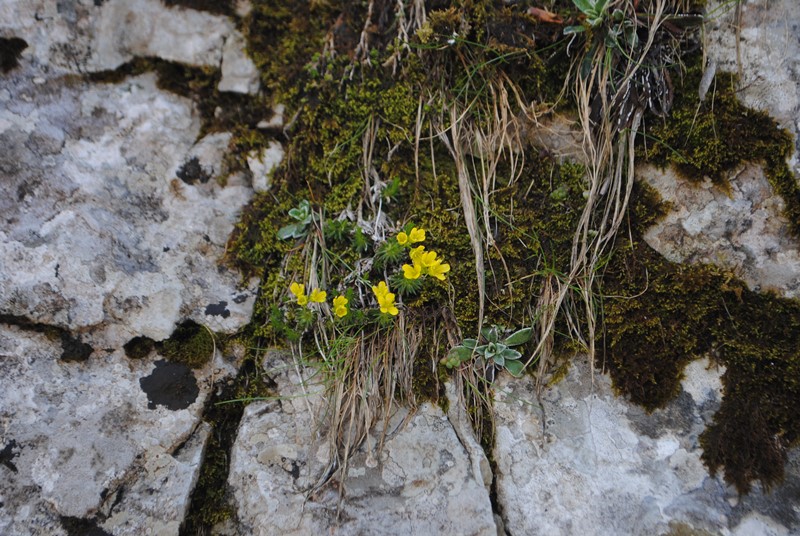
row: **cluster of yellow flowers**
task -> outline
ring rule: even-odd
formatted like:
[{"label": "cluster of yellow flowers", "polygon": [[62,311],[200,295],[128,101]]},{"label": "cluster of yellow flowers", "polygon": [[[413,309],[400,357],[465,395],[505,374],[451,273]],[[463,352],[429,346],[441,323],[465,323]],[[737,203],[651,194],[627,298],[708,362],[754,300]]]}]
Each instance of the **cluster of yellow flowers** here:
[{"label": "cluster of yellow flowers", "polygon": [[[424,246],[411,247],[413,244],[424,241],[426,237],[425,230],[414,227],[409,233],[401,232],[397,235],[398,243],[411,249],[409,253],[412,264],[403,264],[402,269],[406,279],[417,279],[423,274],[432,276],[440,280],[445,280],[445,274],[450,271],[450,265],[443,262],[435,251],[426,251]],[[382,281],[377,285],[371,287],[376,297],[381,313],[396,316],[399,311],[395,302],[396,295],[390,291],[386,282]],[[295,297],[298,305],[305,306],[311,303],[325,303],[327,296],[326,291],[315,288],[307,296],[305,292],[305,285],[294,282],[290,286],[289,290]],[[340,318],[348,314],[348,299],[342,294],[333,299],[332,303],[335,315]]]},{"label": "cluster of yellow flowers", "polygon": [[382,281],[376,286],[372,286],[372,289],[378,301],[381,313],[387,313],[393,316],[397,315],[399,311],[395,304],[395,294],[390,292],[388,287],[384,281]]},{"label": "cluster of yellow flowers", "polygon": [[[310,294],[306,295],[305,290],[305,285],[294,282],[290,285],[289,291],[295,296],[298,305],[305,306],[311,303],[324,303],[327,298],[327,292],[315,287]],[[347,306],[348,300],[345,296],[337,296],[333,301],[334,313],[339,317],[345,316],[348,312]]]},{"label": "cluster of yellow flowers", "polygon": [[[443,262],[445,260],[439,257],[435,251],[425,251],[425,247],[421,245],[416,247],[411,248],[409,253],[412,264],[403,264],[402,268],[405,278],[411,280],[418,279],[421,275],[426,274],[434,277],[439,280],[445,280],[445,274],[450,271],[450,265]],[[414,243],[425,241],[425,230],[414,227],[408,235],[403,232],[399,233],[397,239],[400,244],[409,247]]]}]

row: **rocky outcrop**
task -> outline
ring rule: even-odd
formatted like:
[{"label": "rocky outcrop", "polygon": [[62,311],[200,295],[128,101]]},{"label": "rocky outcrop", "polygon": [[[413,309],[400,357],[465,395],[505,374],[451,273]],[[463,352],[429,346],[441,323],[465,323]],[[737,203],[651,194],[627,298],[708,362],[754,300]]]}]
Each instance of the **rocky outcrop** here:
[{"label": "rocky outcrop", "polygon": [[177,7],[168,7],[159,0],[81,0],[73,2],[57,2],[53,0],[9,0],[0,4],[0,37],[16,37],[24,40],[28,47],[23,54],[23,63],[33,62],[42,68],[43,74],[80,73],[112,70],[137,57],[153,57],[184,64],[222,68],[219,90],[255,94],[260,86],[257,68],[244,52],[244,38],[228,17]]},{"label": "rocky outcrop", "polygon": [[[165,7],[158,2],[9,2],[0,4],[0,35],[21,36],[27,43],[18,68],[4,75],[0,93],[0,178],[5,195],[0,198],[0,379],[0,532],[5,535],[52,534],[178,534],[201,463],[210,427],[201,418],[215,381],[236,373],[234,357],[205,347],[207,364],[194,369],[158,354],[151,342],[170,338],[176,326],[190,320],[215,332],[234,332],[249,321],[255,298],[255,284],[219,264],[239,212],[252,196],[252,188],[234,177],[223,187],[217,181],[231,134],[217,133],[199,139],[200,119],[192,101],[158,89],[154,73],[126,79],[117,84],[92,84],[71,73],[112,68],[139,54],[219,67],[231,50],[223,46],[234,30],[230,19]],[[150,340],[137,351],[125,352],[126,344]],[[183,33],[168,33],[178,25]]]},{"label": "rocky outcrop", "polygon": [[719,405],[722,371],[710,365],[707,360],[696,361],[688,366],[681,394],[665,408],[649,414],[614,394],[608,378],[592,372],[586,360],[576,360],[566,378],[537,397],[532,381],[501,377],[496,386],[496,408],[497,432],[495,449],[498,506],[509,534],[547,535],[658,534],[787,534],[800,530],[793,497],[800,480],[795,461],[790,463],[786,482],[770,494],[759,488],[742,501],[735,490],[726,486],[720,477],[710,477],[701,460],[698,438]]},{"label": "rocky outcrop", "polygon": [[468,448],[462,443],[453,426],[440,408],[426,404],[413,413],[405,408],[395,407],[386,421],[381,421],[347,465],[346,478],[339,476],[328,480],[331,457],[330,444],[326,441],[325,417],[329,408],[323,397],[326,388],[317,382],[304,383],[298,375],[312,376],[313,371],[293,366],[290,359],[273,353],[265,362],[265,369],[276,381],[277,400],[248,405],[242,420],[233,451],[229,481],[234,493],[238,514],[239,534],[315,534],[332,530],[337,534],[442,534],[497,535],[487,484],[480,473],[475,473]]}]

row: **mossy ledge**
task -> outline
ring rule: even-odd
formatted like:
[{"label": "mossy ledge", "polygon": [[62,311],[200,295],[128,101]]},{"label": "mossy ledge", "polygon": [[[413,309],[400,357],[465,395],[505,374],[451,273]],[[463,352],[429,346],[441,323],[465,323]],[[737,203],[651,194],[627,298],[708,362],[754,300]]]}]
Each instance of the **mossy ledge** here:
[{"label": "mossy ledge", "polygon": [[[273,178],[273,191],[256,197],[243,216],[229,244],[229,262],[263,278],[252,326],[253,345],[294,343],[305,335],[285,314],[287,285],[295,278],[305,280],[308,263],[301,254],[306,240],[280,241],[275,234],[287,221],[287,212],[305,198],[329,222],[359,204],[364,192],[364,132],[375,128],[375,172],[390,186],[381,200],[399,223],[416,222],[430,230],[430,247],[454,260],[449,287],[432,283],[403,301],[421,319],[450,318],[464,336],[475,336],[478,315],[474,262],[460,204],[456,170],[443,145],[433,135],[428,153],[416,152],[409,142],[421,116],[420,133],[431,133],[430,117],[442,111],[442,102],[419,100],[447,87],[450,96],[480,103],[487,97],[475,89],[500,74],[514,80],[527,99],[550,103],[565,74],[563,58],[557,46],[545,57],[507,28],[526,27],[532,22],[514,8],[486,1],[432,2],[426,41],[415,41],[415,52],[404,57],[397,75],[388,67],[395,52],[388,23],[374,25],[369,33],[369,53],[355,61],[353,51],[366,16],[363,4],[301,1],[288,6],[271,0],[261,0],[243,22],[250,51],[274,100],[288,106],[287,157]],[[713,423],[703,435],[704,459],[712,472],[724,468],[726,479],[745,493],[754,479],[771,486],[780,480],[786,449],[797,445],[800,431],[791,409],[797,407],[800,313],[797,302],[752,292],[732,275],[712,266],[682,266],[669,263],[640,239],[643,232],[664,210],[653,191],[638,185],[631,211],[632,241],[619,241],[607,265],[599,293],[605,296],[604,362],[618,390],[652,411],[677,394],[684,365],[704,354],[726,365],[724,401]],[[510,162],[499,162],[499,181],[489,202],[493,247],[487,254],[487,309],[485,322],[514,327],[533,322],[530,312],[547,279],[563,275],[584,189],[580,165],[530,155],[515,182],[510,180]],[[739,104],[732,77],[720,74],[715,91],[701,104],[695,93],[701,72],[698,57],[690,60],[670,118],[662,124],[649,124],[647,144],[639,147],[639,157],[664,165],[674,164],[692,181],[706,176],[725,189],[728,174],[745,161],[762,162],[774,190],[783,197],[792,232],[799,235],[800,194],[786,162],[792,139],[767,116]],[[314,230],[344,265],[358,261],[373,245],[349,220],[332,230],[322,226]],[[414,396],[437,399],[439,379],[449,373],[436,363],[444,344],[436,341],[430,355],[420,352],[414,362]],[[329,290],[345,282],[333,269],[326,283]],[[547,44],[545,25],[536,24],[537,46]],[[322,55],[326,38],[331,38],[338,55]],[[572,349],[570,338],[557,335],[556,347]],[[484,445],[492,445],[490,426],[480,438]],[[464,42],[446,44],[455,31]],[[369,276],[384,277],[377,265]]]},{"label": "mossy ledge", "polygon": [[650,127],[647,138],[640,146],[640,157],[663,166],[671,163],[688,181],[697,182],[706,177],[725,190],[729,189],[729,178],[744,162],[762,163],[768,182],[785,203],[784,214],[789,223],[789,229],[796,239],[800,239],[800,184],[786,162],[794,149],[793,137],[766,113],[746,107],[738,100],[737,77],[730,73],[717,73],[714,84],[702,103],[697,90],[703,75],[702,56],[698,53],[687,60],[687,71],[676,94],[673,110],[666,122],[657,122]]},{"label": "mossy ledge", "polygon": [[616,389],[651,411],[662,406],[679,392],[683,369],[693,359],[706,356],[725,367],[723,400],[713,422],[700,437],[704,461],[712,473],[724,468],[725,479],[741,493],[749,492],[753,480],[758,480],[767,488],[780,482],[783,476],[787,449],[800,445],[800,422],[795,411],[800,405],[800,302],[749,290],[743,282],[724,270],[710,265],[681,265],[669,262],[644,242],[641,235],[645,228],[665,210],[656,193],[646,186],[637,185],[632,210],[632,242],[622,240],[605,272],[603,291],[607,297],[604,304],[605,330],[604,344],[606,351],[600,362],[610,372]]}]

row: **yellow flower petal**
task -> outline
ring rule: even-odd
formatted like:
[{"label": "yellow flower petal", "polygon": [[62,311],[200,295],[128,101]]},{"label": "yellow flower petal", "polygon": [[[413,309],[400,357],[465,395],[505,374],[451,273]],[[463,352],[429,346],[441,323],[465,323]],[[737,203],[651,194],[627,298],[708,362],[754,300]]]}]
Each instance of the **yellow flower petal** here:
[{"label": "yellow flower petal", "polygon": [[305,294],[304,284],[298,284],[297,282],[293,282],[290,286],[290,292],[294,295],[299,298],[301,296]]},{"label": "yellow flower petal", "polygon": [[415,263],[412,265],[406,264],[402,265],[402,269],[404,274],[404,278],[411,280],[418,279],[422,272],[422,267],[419,263]]},{"label": "yellow flower petal", "polygon": [[399,311],[397,307],[393,304],[386,307],[381,307],[381,312],[385,314],[386,313],[391,314],[389,315],[395,316],[397,315]]},{"label": "yellow flower petal", "polygon": [[423,255],[425,247],[423,246],[419,246],[411,249],[409,253],[411,259],[414,264],[419,263],[419,258]]},{"label": "yellow flower petal", "polygon": [[430,252],[425,252],[420,255],[419,260],[420,263],[423,267],[428,268],[435,264],[437,260],[437,253],[434,251],[428,251]]},{"label": "yellow flower petal", "polygon": [[385,282],[381,281],[377,286],[372,286],[372,289],[379,301],[381,297],[389,292],[389,290]]},{"label": "yellow flower petal", "polygon": [[348,312],[347,308],[343,305],[341,306],[337,306],[335,309],[335,315],[340,318],[346,316]]},{"label": "yellow flower petal", "polygon": [[408,237],[411,243],[421,242],[425,240],[425,230],[414,227],[411,231]]},{"label": "yellow flower petal", "polygon": [[326,299],[327,295],[326,291],[322,291],[315,287],[310,294],[310,301],[316,303],[324,303]]},{"label": "yellow flower petal", "polygon": [[297,298],[297,303],[302,306],[308,305],[307,304],[309,299],[308,296],[304,295],[298,295]]},{"label": "yellow flower petal", "polygon": [[399,244],[404,245],[406,245],[409,241],[409,236],[404,232],[400,232],[397,236],[397,240]]},{"label": "yellow flower petal", "polygon": [[445,280],[445,273],[449,272],[451,268],[449,264],[443,263],[440,260],[428,269],[428,274],[440,280]]},{"label": "yellow flower petal", "polygon": [[347,305],[349,301],[345,296],[341,295],[336,297],[335,297],[333,301],[333,306],[336,308],[343,307]]}]

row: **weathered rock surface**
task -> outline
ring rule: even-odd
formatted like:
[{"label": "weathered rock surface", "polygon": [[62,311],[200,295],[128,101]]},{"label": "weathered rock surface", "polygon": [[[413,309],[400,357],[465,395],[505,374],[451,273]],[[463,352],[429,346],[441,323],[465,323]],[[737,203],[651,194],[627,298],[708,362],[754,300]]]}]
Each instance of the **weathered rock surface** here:
[{"label": "weathered rock surface", "polygon": [[[710,263],[732,270],[754,290],[772,290],[786,297],[800,297],[800,243],[789,234],[789,223],[783,215],[783,200],[773,192],[760,166],[754,162],[735,170],[729,177],[731,192],[726,192],[707,181],[698,185],[689,184],[671,170],[660,171],[648,166],[639,170],[638,177],[657,189],[664,199],[673,203],[675,209],[649,231],[645,238],[651,246],[672,261]],[[712,15],[707,30],[707,52],[710,69],[738,73],[740,77],[738,96],[746,106],[768,112],[781,126],[794,134],[797,149],[789,160],[796,176],[800,178],[800,75],[800,42],[797,38],[800,21],[795,0],[777,0],[773,2],[744,1],[739,3],[711,2],[707,9]],[[737,19],[736,5],[741,5],[741,16]]]},{"label": "weathered rock surface", "polygon": [[[790,130],[794,135],[797,149],[791,163],[796,174],[800,173],[800,136],[800,38],[800,14],[796,0],[771,0],[767,2],[756,0],[745,0],[733,3],[722,0],[714,0],[707,6],[707,12],[713,14],[706,31],[707,37],[705,51],[710,61],[716,63],[717,69],[740,74],[739,96],[747,106],[768,112],[782,127]],[[738,18],[736,8],[739,4],[741,9]]]},{"label": "weathered rock surface", "polygon": [[254,299],[254,286],[239,288],[240,276],[217,266],[240,209],[253,193],[248,186],[219,186],[215,181],[190,183],[177,177],[191,154],[200,125],[189,100],[156,89],[154,75],[144,75],[116,85],[63,85],[56,81],[37,86],[22,72],[15,74],[0,107],[0,144],[7,149],[0,155],[5,192],[11,192],[0,201],[4,218],[0,225],[0,313],[81,332],[84,340],[96,348],[119,348],[134,336],[167,339],[177,322],[189,317],[216,330],[231,331],[248,322]]},{"label": "weathered rock surface", "polygon": [[159,0],[82,0],[67,2],[52,0],[6,0],[0,4],[0,36],[23,38],[29,46],[23,53],[23,63],[36,63],[45,73],[90,72],[114,69],[136,57],[154,57],[176,62],[200,66],[222,67],[223,75],[219,85],[219,90],[254,94],[259,88],[258,72],[244,50],[244,40],[229,18],[189,9],[168,7]]},{"label": "weathered rock surface", "polygon": [[638,171],[639,177],[657,190],[665,201],[672,203],[673,209],[660,221],[647,231],[645,238],[649,245],[673,262],[696,262],[716,265],[732,270],[754,290],[772,290],[786,297],[800,297],[800,244],[790,236],[788,222],[783,215],[783,200],[773,193],[761,167],[755,164],[747,164],[730,181],[731,189],[727,193],[707,180],[700,184],[692,184],[681,178],[672,169],[660,170],[648,166]]},{"label": "weathered rock surface", "polygon": [[[213,365],[198,373],[184,366],[181,375],[197,389],[191,400],[184,399],[177,410],[158,405],[149,410],[149,395],[140,388],[140,379],[158,373],[152,359],[128,360],[121,351],[105,352],[79,364],[60,361],[61,345],[46,334],[0,325],[0,375],[4,385],[0,392],[0,447],[3,451],[0,484],[0,533],[5,535],[64,534],[61,518],[94,518],[93,522],[114,534],[143,534],[148,529],[160,534],[176,534],[195,480],[208,429],[198,421],[210,389]],[[176,396],[171,382],[164,383],[165,395]]]},{"label": "weathered rock surface", "polygon": [[664,534],[679,527],[708,531],[713,534],[784,534],[800,532],[796,494],[800,481],[797,453],[787,468],[787,481],[767,496],[758,488],[743,500],[718,477],[710,477],[700,459],[698,436],[719,405],[721,371],[707,368],[707,361],[696,361],[689,366],[683,392],[664,409],[649,414],[613,394],[608,377],[592,374],[587,363],[577,360],[563,381],[544,391],[539,401],[531,381],[512,379],[505,375],[498,380],[496,405],[497,435],[495,450],[498,504],[508,533],[534,535]]},{"label": "weathered rock surface", "polygon": [[[350,461],[345,481],[332,481],[317,489],[330,460],[329,444],[322,439],[324,405],[321,395],[323,387],[314,383],[302,387],[294,369],[289,362],[274,356],[265,362],[265,368],[274,372],[281,399],[266,403],[254,403],[246,408],[233,451],[229,482],[235,494],[241,534],[317,534],[335,530],[335,534],[441,534],[492,535],[497,533],[488,492],[481,475],[474,472],[469,454],[441,409],[425,404],[414,414],[397,407],[389,420],[378,427]],[[383,449],[377,448],[384,433]],[[344,501],[339,501],[340,490]]]},{"label": "weathered rock surface", "polygon": [[[236,372],[233,364],[219,356],[198,371],[151,354],[135,360],[126,357],[122,346],[135,337],[169,338],[178,323],[189,318],[216,331],[233,332],[249,321],[255,297],[255,281],[242,283],[240,275],[219,265],[239,210],[252,197],[252,187],[234,179],[224,188],[214,178],[224,172],[222,161],[231,134],[217,133],[197,141],[201,122],[191,101],[157,89],[153,73],[111,84],[92,85],[62,73],[108,68],[141,53],[218,67],[232,26],[229,20],[191,11],[168,9],[158,2],[0,2],[0,35],[20,35],[29,43],[19,68],[3,76],[0,96],[0,180],[5,195],[0,196],[0,358],[0,535],[115,534],[177,534],[196,480],[209,431],[201,416],[214,381]],[[178,23],[183,24],[178,44],[156,38]],[[135,11],[128,27],[122,22]]]}]

